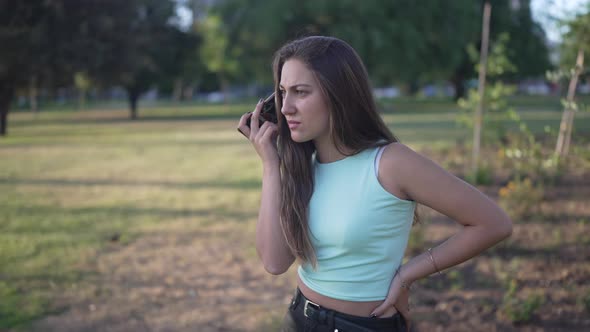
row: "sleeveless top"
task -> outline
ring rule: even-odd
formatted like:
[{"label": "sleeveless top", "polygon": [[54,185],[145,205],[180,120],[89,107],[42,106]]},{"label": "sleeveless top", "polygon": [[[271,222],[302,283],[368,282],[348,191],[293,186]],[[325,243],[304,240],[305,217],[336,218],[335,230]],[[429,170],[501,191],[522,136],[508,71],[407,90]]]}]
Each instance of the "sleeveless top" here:
[{"label": "sleeveless top", "polygon": [[[401,263],[408,241],[416,202],[401,199],[385,190],[377,179],[377,172],[380,158],[384,147],[367,149],[355,155],[330,163],[320,163],[314,158],[313,162],[314,174],[314,190],[310,201],[308,218],[311,241],[317,257],[316,270],[309,262],[298,266],[298,274],[306,286],[318,293],[331,298],[350,301],[376,301],[385,299],[395,272]],[[396,176],[394,173],[386,176]]]}]

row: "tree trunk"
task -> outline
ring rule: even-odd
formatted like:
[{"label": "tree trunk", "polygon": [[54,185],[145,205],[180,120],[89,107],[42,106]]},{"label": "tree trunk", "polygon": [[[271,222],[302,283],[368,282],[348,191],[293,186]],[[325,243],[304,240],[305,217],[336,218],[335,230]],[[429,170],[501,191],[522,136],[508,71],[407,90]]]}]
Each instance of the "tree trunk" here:
[{"label": "tree trunk", "polygon": [[221,87],[221,91],[223,96],[223,101],[226,106],[229,102],[229,80],[227,80],[223,74],[219,74],[219,78]]},{"label": "tree trunk", "polygon": [[451,80],[452,85],[453,83],[454,89],[454,100],[457,101],[465,96],[465,92],[464,77],[462,73],[456,73],[456,74]]},{"label": "tree trunk", "polygon": [[10,105],[14,95],[14,88],[8,83],[0,83],[0,136],[5,136],[7,131],[7,116],[9,111]]},{"label": "tree trunk", "polygon": [[130,119],[133,120],[137,119],[137,104],[139,96],[139,95],[140,94],[135,91],[131,90],[128,91],[128,96],[130,108]]},{"label": "tree trunk", "polygon": [[86,99],[86,94],[84,90],[79,90],[78,93],[78,109],[83,111],[84,109],[85,111]]},{"label": "tree trunk", "polygon": [[413,80],[408,83],[408,94],[411,96],[416,96],[420,89],[420,87],[417,81],[415,80]]},{"label": "tree trunk", "polygon": [[491,11],[491,5],[487,0],[484,7],[482,30],[482,43],[480,53],[479,83],[478,85],[479,101],[477,109],[474,115],[474,133],[473,140],[472,163],[472,173],[477,184],[477,177],[479,165],[479,160],[481,139],[482,123],[484,108],[484,97],[488,51],[489,33],[489,26]]},{"label": "tree trunk", "polygon": [[174,80],[173,95],[173,101],[178,102],[180,102],[183,98],[183,83],[182,79],[178,78]]},{"label": "tree trunk", "polygon": [[571,105],[574,101],[575,92],[579,76],[582,71],[583,67],[584,56],[582,50],[579,50],[577,56],[576,65],[568,88],[567,101],[566,107],[562,115],[562,121],[561,119],[559,134],[556,146],[555,154],[559,157],[567,156],[571,139],[572,128],[573,126],[574,110]]},{"label": "tree trunk", "polygon": [[[8,110],[6,109],[0,109],[0,136],[4,136],[6,135],[7,119]],[[0,108],[2,107],[1,105]]]},{"label": "tree trunk", "polygon": [[31,78],[30,82],[29,91],[29,97],[30,109],[33,113],[37,113],[38,111],[38,96],[37,81],[37,77],[33,75]]},{"label": "tree trunk", "polygon": [[195,88],[194,84],[191,83],[183,88],[183,98],[181,99],[185,100],[192,101],[194,94]]}]

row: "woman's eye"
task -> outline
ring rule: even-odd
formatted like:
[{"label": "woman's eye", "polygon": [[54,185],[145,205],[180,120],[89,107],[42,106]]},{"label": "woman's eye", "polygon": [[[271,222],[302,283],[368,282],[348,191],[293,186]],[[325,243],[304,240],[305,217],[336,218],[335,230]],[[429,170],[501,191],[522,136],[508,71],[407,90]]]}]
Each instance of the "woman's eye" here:
[{"label": "woman's eye", "polygon": [[298,90],[295,92],[299,95],[303,95],[307,92],[302,90]]}]

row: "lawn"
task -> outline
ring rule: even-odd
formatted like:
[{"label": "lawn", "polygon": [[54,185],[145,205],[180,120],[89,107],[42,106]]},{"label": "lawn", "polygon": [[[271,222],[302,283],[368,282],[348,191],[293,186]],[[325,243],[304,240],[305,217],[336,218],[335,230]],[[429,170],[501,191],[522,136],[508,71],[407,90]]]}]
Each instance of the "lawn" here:
[{"label": "lawn", "polygon": [[[146,326],[156,329],[188,330],[197,327],[202,331],[270,329],[278,324],[293,287],[293,269],[279,278],[266,275],[257,260],[253,243],[261,180],[261,166],[255,151],[235,129],[239,115],[250,110],[251,104],[228,105],[157,106],[141,109],[139,121],[129,121],[125,109],[59,110],[38,113],[14,112],[9,117],[8,137],[0,138],[0,330],[143,330]],[[583,187],[567,204],[578,214],[563,219],[563,232],[537,244],[548,256],[538,257],[519,241],[533,228],[542,234],[549,224],[546,220],[525,230],[516,230],[514,239],[476,264],[464,266],[475,276],[465,281],[456,271],[423,287],[415,303],[423,308],[422,320],[445,323],[436,313],[451,310],[456,300],[450,293],[436,306],[429,302],[430,292],[452,285],[459,296],[473,293],[473,287],[497,292],[481,305],[489,311],[476,313],[484,322],[497,305],[498,290],[506,279],[485,269],[520,266],[524,260],[537,263],[556,256],[555,241],[572,245],[581,238],[571,238],[570,232],[587,232],[590,216],[587,209],[580,209],[587,187]],[[384,119],[402,141],[418,150],[448,149],[470,137],[471,133],[455,124],[456,107],[449,101],[405,101],[397,103],[384,102]],[[557,129],[561,115],[558,100],[541,102],[525,99],[514,102],[524,121],[539,134],[547,126]],[[455,228],[447,221],[427,211],[425,224],[413,232],[412,247],[417,248],[439,240]],[[581,112],[576,119],[576,131],[586,142],[590,134],[590,114]],[[565,292],[565,302],[576,302],[574,312],[588,308],[590,298],[569,298]],[[580,281],[573,291],[588,292],[588,281]],[[589,279],[587,260],[576,275]],[[524,252],[517,262],[506,254]],[[444,155],[430,155],[444,165]],[[249,293],[257,289],[255,298]]]}]

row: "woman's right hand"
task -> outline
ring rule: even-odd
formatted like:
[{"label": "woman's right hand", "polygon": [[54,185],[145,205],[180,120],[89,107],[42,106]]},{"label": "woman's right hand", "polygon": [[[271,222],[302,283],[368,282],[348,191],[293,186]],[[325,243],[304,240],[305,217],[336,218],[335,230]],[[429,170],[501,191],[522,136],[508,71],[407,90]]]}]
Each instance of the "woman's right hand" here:
[{"label": "woman's right hand", "polygon": [[[261,99],[256,106],[254,112],[248,112],[241,117],[237,129],[250,140],[259,156],[262,160],[263,164],[273,164],[278,165],[279,159],[276,144],[276,140],[278,132],[278,126],[270,121],[265,121],[259,128],[259,120],[261,109],[262,111],[263,100]],[[247,121],[250,117],[250,127],[247,126]]]}]

